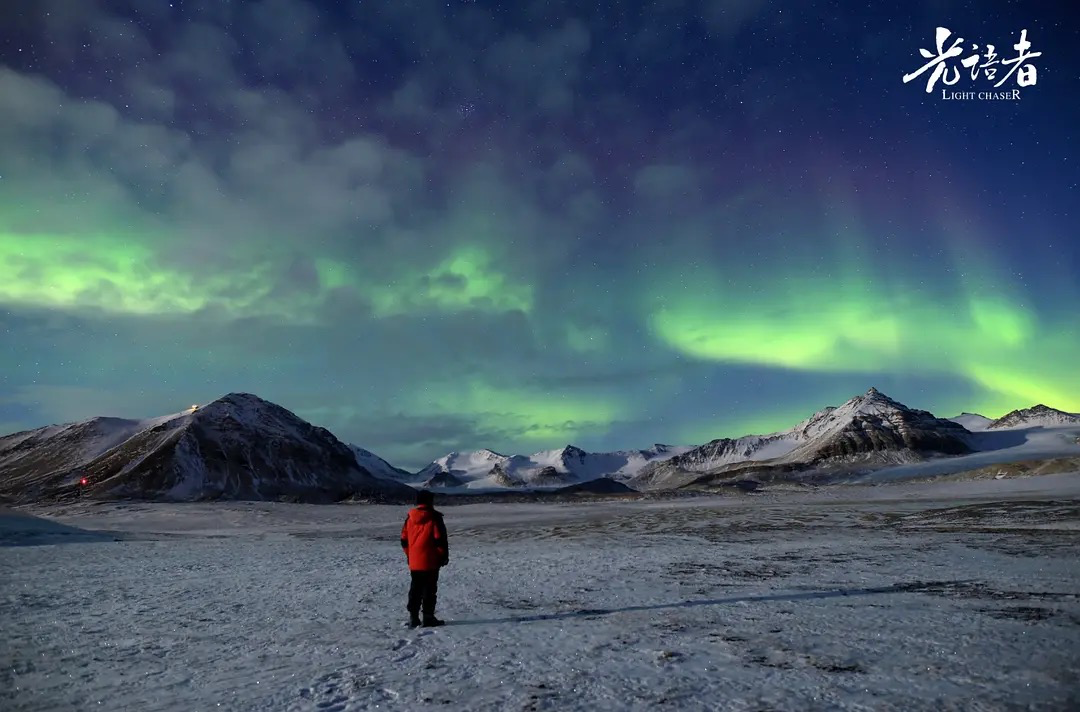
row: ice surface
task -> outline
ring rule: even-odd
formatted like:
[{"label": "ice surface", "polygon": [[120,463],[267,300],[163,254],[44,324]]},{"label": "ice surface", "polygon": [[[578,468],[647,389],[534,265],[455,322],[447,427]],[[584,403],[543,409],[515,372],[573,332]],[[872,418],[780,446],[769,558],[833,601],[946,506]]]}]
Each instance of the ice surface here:
[{"label": "ice surface", "polygon": [[432,631],[403,629],[406,573],[396,537],[405,511],[402,507],[255,503],[181,504],[81,504],[0,514],[0,709],[280,710],[441,709],[467,710],[837,709],[842,710],[1075,709],[1080,702],[1080,568],[1076,564],[1080,517],[1080,473],[1030,478],[823,488],[795,493],[557,505],[478,504],[442,507],[451,536],[451,561],[441,578],[439,611],[452,625]]}]

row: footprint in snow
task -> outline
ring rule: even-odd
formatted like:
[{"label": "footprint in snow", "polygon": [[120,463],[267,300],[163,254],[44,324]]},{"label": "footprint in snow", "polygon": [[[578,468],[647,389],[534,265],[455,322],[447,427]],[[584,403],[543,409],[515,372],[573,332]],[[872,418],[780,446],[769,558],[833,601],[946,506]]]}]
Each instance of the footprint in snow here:
[{"label": "footprint in snow", "polygon": [[340,695],[329,700],[320,701],[316,705],[317,708],[326,712],[343,712],[343,711],[348,700],[347,696]]}]

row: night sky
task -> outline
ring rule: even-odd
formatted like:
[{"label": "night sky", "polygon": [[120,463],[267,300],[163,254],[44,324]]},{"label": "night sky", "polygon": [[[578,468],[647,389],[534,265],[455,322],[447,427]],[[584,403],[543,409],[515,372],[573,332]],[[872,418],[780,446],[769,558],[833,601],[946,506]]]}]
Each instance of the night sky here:
[{"label": "night sky", "polygon": [[[787,3],[680,0],[652,3],[545,2],[3,0],[0,17],[0,433],[99,415],[142,417],[174,412],[236,390],[256,393],[407,468],[451,451],[488,447],[511,454],[574,444],[589,449],[634,448],[777,430],[874,386],[899,400],[947,417],[968,409],[992,416],[1038,403],[1080,412],[1080,257],[1078,167],[1080,24],[1064,3],[1028,2]],[[1034,86],[972,77],[964,66],[949,91],[1020,91],[1018,100],[942,99],[943,81],[927,94],[929,71],[907,84],[901,78],[926,64],[939,25],[977,45],[1010,60],[1025,28],[1038,78]]]}]

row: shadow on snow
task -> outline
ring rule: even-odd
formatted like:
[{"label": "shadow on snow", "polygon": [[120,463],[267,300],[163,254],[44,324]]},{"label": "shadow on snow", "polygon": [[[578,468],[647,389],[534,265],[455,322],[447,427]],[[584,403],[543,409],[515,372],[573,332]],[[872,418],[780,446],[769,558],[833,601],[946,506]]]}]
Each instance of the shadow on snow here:
[{"label": "shadow on snow", "polygon": [[953,586],[971,581],[918,581],[879,587],[844,589],[736,596],[713,599],[691,600],[673,603],[641,605],[613,608],[580,609],[566,612],[517,616],[500,618],[447,621],[446,625],[471,625],[513,623],[523,623],[558,620],[569,620],[604,616],[618,613],[690,608],[743,603],[785,601],[791,602],[846,597],[918,592],[938,589],[943,586]]},{"label": "shadow on snow", "polygon": [[6,507],[0,507],[0,547],[49,545],[71,543],[86,543],[114,541],[118,538],[109,533],[82,529],[51,520],[18,512]]}]

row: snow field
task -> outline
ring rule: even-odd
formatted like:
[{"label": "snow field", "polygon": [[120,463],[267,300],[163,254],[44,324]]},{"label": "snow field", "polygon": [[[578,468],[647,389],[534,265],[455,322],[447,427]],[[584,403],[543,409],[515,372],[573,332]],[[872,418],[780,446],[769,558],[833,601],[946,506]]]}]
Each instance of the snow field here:
[{"label": "snow field", "polygon": [[0,709],[248,710],[473,709],[485,710],[760,709],[925,710],[1070,709],[1080,703],[1080,569],[1077,565],[1080,475],[1037,478],[1052,486],[994,489],[998,483],[966,483],[963,497],[935,498],[932,487],[838,488],[809,497],[795,495],[569,505],[475,505],[443,507],[451,538],[451,562],[441,577],[439,614],[452,623],[441,630],[404,629],[407,574],[397,538],[404,507],[255,504],[78,506],[44,513],[91,536],[40,526],[37,539],[0,532],[0,568]]}]

